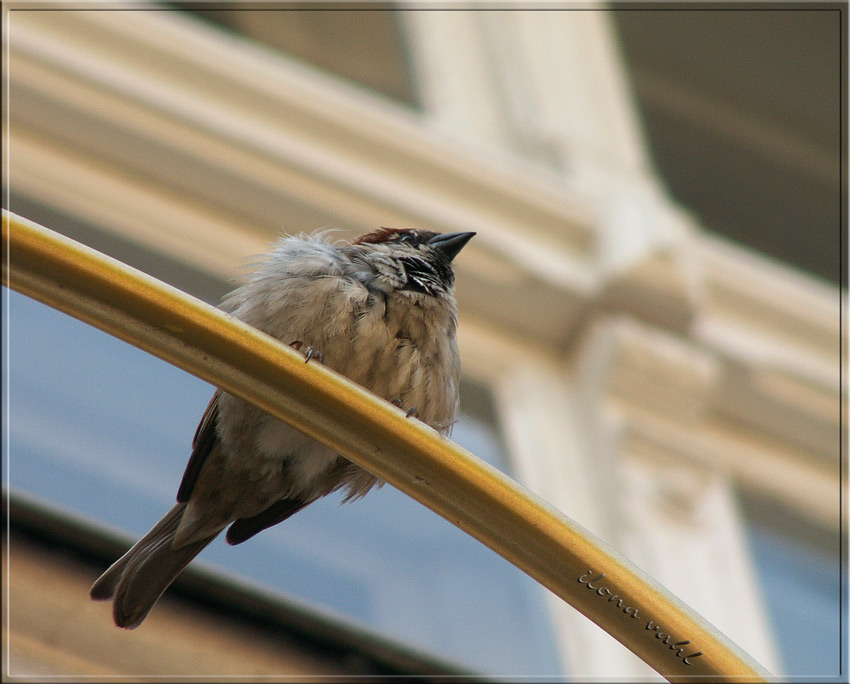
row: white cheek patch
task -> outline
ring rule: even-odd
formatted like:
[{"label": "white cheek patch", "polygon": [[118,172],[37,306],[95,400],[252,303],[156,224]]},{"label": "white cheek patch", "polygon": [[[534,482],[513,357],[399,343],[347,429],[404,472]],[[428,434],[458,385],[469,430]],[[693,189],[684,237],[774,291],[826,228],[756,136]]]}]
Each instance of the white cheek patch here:
[{"label": "white cheek patch", "polygon": [[389,284],[389,291],[403,287],[406,281],[406,274],[403,267],[399,261],[391,258],[375,254],[372,258],[372,265],[375,269],[378,280],[382,279]]}]

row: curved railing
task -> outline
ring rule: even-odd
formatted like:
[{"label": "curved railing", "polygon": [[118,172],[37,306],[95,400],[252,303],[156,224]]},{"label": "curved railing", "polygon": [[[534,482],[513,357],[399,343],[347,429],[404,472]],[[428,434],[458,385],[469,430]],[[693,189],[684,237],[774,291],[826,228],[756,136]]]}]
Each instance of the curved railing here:
[{"label": "curved railing", "polygon": [[4,211],[2,225],[6,253],[2,270],[3,284],[90,324],[159,357],[259,407],[327,445],[426,506],[495,551],[588,617],[670,681],[770,681],[771,675],[681,601],[580,526],[495,469],[417,420],[405,419],[404,412],[320,364],[305,364],[303,356],[271,337],[166,284],[43,227]]}]

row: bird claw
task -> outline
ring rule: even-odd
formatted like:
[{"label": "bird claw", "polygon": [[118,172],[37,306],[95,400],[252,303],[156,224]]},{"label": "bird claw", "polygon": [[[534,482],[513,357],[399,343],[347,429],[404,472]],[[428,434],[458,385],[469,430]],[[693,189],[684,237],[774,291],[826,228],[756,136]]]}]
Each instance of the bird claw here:
[{"label": "bird claw", "polygon": [[290,342],[290,346],[299,351],[304,349],[305,357],[305,363],[309,362],[311,359],[315,359],[320,363],[324,363],[324,357],[323,353],[313,347],[308,345],[306,347],[301,339]]},{"label": "bird claw", "polygon": [[308,347],[305,357],[305,363],[309,362],[310,360],[314,358],[320,363],[324,363],[324,357],[323,353],[319,351],[312,347]]},{"label": "bird claw", "polygon": [[[405,414],[405,418],[416,417],[417,409],[415,406],[408,409]],[[398,408],[403,410],[401,398],[396,398],[390,402]]]}]

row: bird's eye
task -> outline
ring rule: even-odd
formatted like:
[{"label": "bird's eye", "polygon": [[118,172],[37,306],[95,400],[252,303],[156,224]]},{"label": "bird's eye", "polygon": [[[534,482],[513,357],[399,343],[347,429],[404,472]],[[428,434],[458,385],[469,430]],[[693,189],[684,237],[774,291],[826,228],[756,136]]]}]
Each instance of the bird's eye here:
[{"label": "bird's eye", "polygon": [[410,233],[403,233],[399,239],[399,242],[403,244],[414,245],[416,241],[414,235]]}]

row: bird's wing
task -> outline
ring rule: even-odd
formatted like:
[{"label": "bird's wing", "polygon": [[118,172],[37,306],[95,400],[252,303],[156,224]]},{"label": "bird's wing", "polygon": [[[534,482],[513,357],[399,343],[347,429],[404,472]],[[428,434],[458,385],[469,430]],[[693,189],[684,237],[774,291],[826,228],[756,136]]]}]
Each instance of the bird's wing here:
[{"label": "bird's wing", "polygon": [[240,544],[261,531],[281,522],[302,509],[312,501],[294,498],[280,500],[260,513],[249,518],[237,519],[229,528],[226,535],[226,541],[232,545]]},{"label": "bird's wing", "polygon": [[216,427],[218,412],[218,400],[221,392],[216,390],[200,422],[193,439],[192,444],[193,451],[184,473],[177,495],[177,500],[180,504],[188,502],[201,469],[207,457],[218,439]]}]

